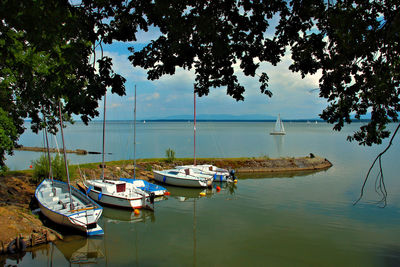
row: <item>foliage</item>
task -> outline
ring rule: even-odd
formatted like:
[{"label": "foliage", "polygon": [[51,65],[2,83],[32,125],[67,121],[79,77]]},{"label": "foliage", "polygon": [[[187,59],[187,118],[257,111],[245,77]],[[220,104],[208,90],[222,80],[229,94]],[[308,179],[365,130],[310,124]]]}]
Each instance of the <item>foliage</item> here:
[{"label": "foliage", "polygon": [[[258,73],[261,69],[261,63],[265,62],[275,65],[280,61],[286,50],[290,49],[293,61],[290,69],[305,75],[321,71],[320,88],[320,96],[327,99],[329,104],[320,117],[335,125],[334,130],[340,130],[345,123],[351,123],[352,115],[358,120],[367,113],[371,113],[371,121],[363,126],[348,139],[355,140],[364,145],[378,144],[390,135],[386,127],[387,123],[398,120],[399,105],[400,51],[400,15],[398,2],[390,0],[351,1],[310,1],[294,0],[248,1],[244,0],[234,1],[225,0],[217,1],[167,1],[120,1],[112,19],[109,37],[124,41],[134,41],[138,25],[145,30],[150,26],[158,27],[162,35],[137,52],[131,47],[132,54],[129,58],[134,66],[138,66],[148,70],[148,78],[152,80],[157,79],[166,74],[173,75],[177,67],[195,70],[196,77],[195,90],[200,96],[209,94],[209,88],[226,86],[228,94],[237,100],[243,100],[245,88],[239,83],[237,74],[239,69],[247,76],[258,77],[261,92],[269,96],[273,95],[267,88],[269,79],[267,73]],[[270,27],[274,22],[278,22],[276,27]]]},{"label": "foliage", "polygon": [[5,159],[5,155],[6,153],[12,156],[12,152],[17,140],[19,136],[19,135],[16,128],[13,123],[12,119],[10,119],[7,113],[0,107],[0,171],[6,171],[6,167],[4,163]]},{"label": "foliage", "polygon": [[9,168],[8,167],[4,165],[5,166],[1,166],[0,169],[0,176],[2,176],[9,171]]},{"label": "foliage", "polygon": [[[32,162],[33,168],[33,176],[37,183],[41,180],[49,177],[49,164],[47,156],[43,154],[40,158]],[[61,156],[57,154],[55,157],[51,157],[51,165],[54,179],[56,179],[62,181],[67,181],[66,171],[65,167],[64,158]],[[69,167],[69,162],[68,165]]]},{"label": "foliage", "polygon": [[373,1],[340,0],[334,1],[272,0],[268,1],[226,0],[213,1],[193,0],[169,1],[127,0],[91,0],[73,1],[22,0],[18,1],[4,0],[0,6],[0,105],[14,125],[17,132],[1,132],[7,145],[2,143],[1,160],[7,152],[10,141],[14,143],[24,131],[23,118],[32,118],[31,129],[36,132],[43,128],[40,113],[44,112],[49,121],[47,126],[51,132],[55,132],[57,123],[57,104],[62,98],[63,112],[68,118],[73,114],[80,115],[85,124],[98,114],[98,102],[109,87],[114,94],[125,95],[124,78],[113,71],[111,58],[102,54],[102,43],[109,44],[115,41],[135,42],[138,30],[148,31],[150,26],[160,29],[161,35],[137,51],[130,47],[132,65],[146,69],[150,80],[155,80],[166,74],[174,74],[177,67],[195,71],[195,90],[199,96],[208,95],[210,87],[226,87],[227,93],[237,100],[244,100],[245,89],[238,79],[238,73],[258,79],[261,92],[269,97],[273,94],[268,88],[269,74],[260,71],[264,62],[275,66],[290,49],[293,61],[290,69],[305,75],[321,72],[320,87],[320,96],[327,99],[329,105],[321,114],[322,118],[335,125],[333,129],[340,130],[345,123],[350,123],[352,113],[357,119],[371,112],[371,121],[348,139],[367,145],[379,143],[390,135],[386,127],[387,123],[398,120],[400,63],[399,54],[399,35],[400,15],[398,2],[391,0]]},{"label": "foliage", "polygon": [[[103,36],[95,27],[95,14],[87,13],[85,9],[78,7],[73,7],[69,1],[23,0],[19,1],[4,0],[0,6],[0,107],[4,110],[15,127],[18,135],[22,134],[25,129],[23,123],[25,118],[32,119],[31,128],[35,133],[43,128],[41,113],[45,113],[48,120],[47,124],[50,132],[56,132],[58,104],[62,98],[63,112],[68,119],[73,114],[80,115],[84,123],[99,114],[97,110],[98,102],[105,93],[107,88],[111,88],[112,92],[121,95],[125,95],[124,78],[113,71],[111,58],[103,55],[95,55],[96,46],[101,46]],[[3,134],[13,142],[17,140],[12,133],[7,132]],[[3,158],[6,151],[1,143],[0,157]]]},{"label": "foliage", "polygon": [[166,161],[170,163],[172,163],[175,159],[175,151],[169,148],[166,151],[167,160]]},{"label": "foliage", "polygon": [[145,170],[148,171],[152,171],[152,169],[153,169],[151,164],[146,164]]}]

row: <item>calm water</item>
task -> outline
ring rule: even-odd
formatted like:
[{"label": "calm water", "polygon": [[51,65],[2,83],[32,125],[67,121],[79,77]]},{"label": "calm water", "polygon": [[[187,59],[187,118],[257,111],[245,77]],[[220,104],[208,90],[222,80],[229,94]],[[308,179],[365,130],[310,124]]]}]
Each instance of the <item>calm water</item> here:
[{"label": "calm water", "polygon": [[[221,191],[207,190],[207,197],[199,197],[201,190],[170,187],[171,195],[167,199],[157,202],[155,212],[142,211],[141,216],[135,216],[130,212],[105,208],[100,224],[104,228],[105,237],[92,239],[69,235],[66,241],[48,245],[27,253],[22,259],[7,259],[6,264],[17,264],[21,266],[60,266],[88,263],[101,266],[241,266],[245,265],[264,266],[400,266],[400,181],[398,174],[399,145],[397,140],[383,159],[385,180],[388,191],[388,206],[383,209],[374,204],[378,197],[374,190],[374,172],[371,182],[367,184],[365,199],[356,206],[351,205],[358,196],[363,178],[375,157],[385,146],[363,147],[346,141],[346,136],[360,125],[355,124],[345,128],[343,132],[333,132],[328,124],[284,123],[288,135],[281,137],[268,135],[275,123],[241,122],[199,122],[197,129],[197,157],[284,156],[303,156],[311,152],[330,160],[334,166],[326,171],[280,175],[260,175],[241,178],[235,187],[224,186]],[[148,122],[137,126],[137,158],[165,157],[165,149],[170,148],[175,149],[177,157],[191,157],[193,153],[193,129],[190,123],[174,123]],[[109,123],[107,133],[107,150],[113,154],[107,156],[107,160],[126,159],[133,158],[133,128],[131,123]],[[65,130],[67,147],[71,149],[80,148],[92,151],[101,151],[101,123],[95,123],[88,127],[77,124]],[[12,168],[25,168],[36,154],[28,152],[16,152],[15,156],[7,160]],[[23,145],[41,146],[43,142],[41,136],[25,134],[21,139]],[[71,163],[101,161],[100,155],[76,156],[69,154]]]}]

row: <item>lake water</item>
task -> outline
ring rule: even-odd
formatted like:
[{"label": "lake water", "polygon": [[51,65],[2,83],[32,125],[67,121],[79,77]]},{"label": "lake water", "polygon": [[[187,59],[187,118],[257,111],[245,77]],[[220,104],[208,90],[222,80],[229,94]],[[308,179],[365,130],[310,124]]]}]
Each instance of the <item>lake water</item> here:
[{"label": "lake water", "polygon": [[[287,136],[273,136],[269,135],[275,124],[271,122],[199,122],[197,126],[196,157],[260,157],[305,156],[311,152],[328,159],[334,164],[327,171],[280,174],[253,175],[240,178],[236,186],[224,186],[220,192],[208,188],[206,198],[198,195],[203,190],[168,187],[171,193],[167,199],[157,202],[155,212],[143,211],[137,216],[130,212],[105,208],[100,224],[105,232],[104,237],[87,239],[81,236],[67,235],[66,241],[40,247],[18,259],[7,259],[5,264],[17,264],[21,266],[61,266],[88,263],[98,266],[261,266],[400,266],[400,214],[399,143],[396,138],[392,147],[384,156],[382,162],[388,194],[387,207],[381,208],[375,203],[379,198],[374,189],[376,170],[372,175],[363,200],[353,207],[353,203],[358,197],[365,174],[376,155],[383,150],[387,141],[382,146],[364,147],[346,141],[346,136],[359,127],[358,123],[345,127],[342,132],[333,132],[330,125],[323,123],[314,124],[285,122]],[[170,148],[176,151],[176,157],[193,157],[193,125],[186,122],[145,122],[137,125],[137,158],[165,157],[165,149]],[[112,122],[107,125],[107,139],[106,150],[113,155],[106,155],[106,160],[133,159],[133,126],[131,122]],[[101,123],[92,123],[88,128],[78,123],[65,130],[67,149],[81,148],[91,151],[101,151]],[[17,151],[7,162],[12,169],[26,168],[38,153]],[[42,135],[23,134],[21,144],[28,146],[43,146]],[[80,156],[68,154],[71,163],[101,161],[101,155]]]}]

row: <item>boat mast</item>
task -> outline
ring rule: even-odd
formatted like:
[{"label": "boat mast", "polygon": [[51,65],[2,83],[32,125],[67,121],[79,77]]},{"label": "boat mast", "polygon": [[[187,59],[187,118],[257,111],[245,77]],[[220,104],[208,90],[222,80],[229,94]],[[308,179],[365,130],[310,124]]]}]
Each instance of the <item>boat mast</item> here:
[{"label": "boat mast", "polygon": [[74,209],[72,198],[71,190],[70,185],[70,180],[68,166],[67,161],[65,144],[63,132],[63,125],[61,109],[61,103],[59,100],[59,107],[60,125],[62,138],[63,148],[64,158],[64,162],[66,170],[68,184],[68,188],[70,200],[70,208],[71,210]]},{"label": "boat mast", "polygon": [[194,88],[194,166],[196,166],[196,96],[195,85]]},{"label": "boat mast", "polygon": [[49,179],[51,179],[52,183],[53,184],[54,184],[53,180],[53,176],[51,160],[49,145],[47,131],[46,117],[45,116],[44,111],[42,111],[43,115],[44,125],[45,126],[44,128],[46,144],[47,150],[47,154],[49,162]]},{"label": "boat mast", "polygon": [[102,149],[102,171],[101,178],[104,182],[104,176],[105,158],[105,134],[106,110],[106,97],[107,89],[104,96],[104,103],[103,120],[103,132]]},{"label": "boat mast", "polygon": [[136,86],[135,84],[134,101],[134,179],[136,179],[136,171],[135,173],[136,167]]}]

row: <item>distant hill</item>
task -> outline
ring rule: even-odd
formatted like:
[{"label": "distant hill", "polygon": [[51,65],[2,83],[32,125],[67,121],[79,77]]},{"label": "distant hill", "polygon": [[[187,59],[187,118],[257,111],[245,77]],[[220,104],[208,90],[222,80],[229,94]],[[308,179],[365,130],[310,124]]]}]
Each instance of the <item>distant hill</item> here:
[{"label": "distant hill", "polygon": [[[196,116],[196,120],[275,120],[277,116],[271,116],[260,114],[249,114],[241,115],[219,114],[197,114]],[[156,119],[158,120],[193,120],[193,115],[176,115],[174,116],[169,116],[161,118]]]}]

